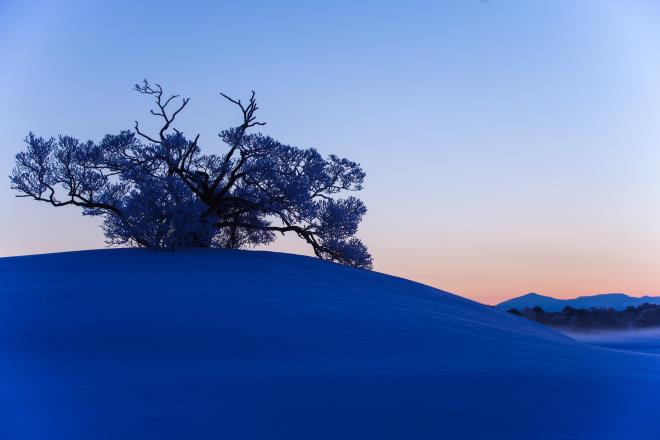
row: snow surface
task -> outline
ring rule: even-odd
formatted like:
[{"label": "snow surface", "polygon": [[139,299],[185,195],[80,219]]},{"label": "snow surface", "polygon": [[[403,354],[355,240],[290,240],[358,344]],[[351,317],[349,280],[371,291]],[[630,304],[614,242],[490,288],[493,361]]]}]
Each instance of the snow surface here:
[{"label": "snow surface", "polygon": [[404,439],[457,438],[656,439],[660,437],[660,356],[590,346],[527,320],[421,284],[373,272],[352,269],[306,257],[266,252],[104,250],[0,259],[0,439],[296,439]]}]

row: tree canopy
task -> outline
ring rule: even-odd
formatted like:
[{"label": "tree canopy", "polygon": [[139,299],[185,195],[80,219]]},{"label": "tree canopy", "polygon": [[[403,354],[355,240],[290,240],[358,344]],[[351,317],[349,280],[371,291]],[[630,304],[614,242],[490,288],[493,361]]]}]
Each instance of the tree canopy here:
[{"label": "tree canopy", "polygon": [[371,268],[372,259],[366,247],[355,235],[367,207],[355,196],[341,197],[342,193],[360,191],[366,175],[358,163],[333,155],[323,157],[315,148],[300,148],[284,144],[259,132],[251,132],[254,127],[266,125],[256,119],[257,104],[254,91],[247,102],[220,95],[240,110],[242,120],[240,125],[220,131],[219,137],[226,150],[219,154],[202,154],[199,134],[191,139],[174,127],[175,119],[191,100],[177,95],[166,95],[162,87],[145,81],[135,85],[135,91],[153,98],[155,107],[149,111],[163,122],[156,134],[145,133],[136,120],[134,129],[106,135],[100,142],[82,141],[70,136],[43,138],[31,133],[26,137],[26,149],[16,155],[16,163],[10,177],[12,189],[18,191],[18,197],[27,197],[59,207],[68,205],[80,207],[84,215],[103,216],[103,229],[108,244],[171,249],[185,247],[245,248],[271,243],[278,234],[292,233],[306,241],[320,258],[362,268]]}]

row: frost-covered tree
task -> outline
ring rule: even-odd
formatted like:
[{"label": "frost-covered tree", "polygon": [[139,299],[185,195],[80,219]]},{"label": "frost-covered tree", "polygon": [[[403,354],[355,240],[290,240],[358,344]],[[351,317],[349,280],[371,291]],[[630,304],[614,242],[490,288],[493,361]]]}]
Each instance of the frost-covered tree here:
[{"label": "frost-covered tree", "polygon": [[278,234],[293,233],[307,242],[318,257],[356,267],[371,268],[372,259],[365,246],[355,235],[367,207],[355,196],[341,198],[340,193],[361,190],[365,174],[357,163],[332,155],[324,158],[313,148],[303,149],[283,144],[263,134],[250,132],[253,127],[266,125],[256,119],[257,104],[254,91],[247,103],[220,94],[239,109],[243,120],[238,126],[224,130],[219,135],[226,148],[223,154],[202,154],[198,135],[190,139],[173,126],[176,116],[189,104],[189,98],[182,99],[177,95],[166,96],[161,86],[145,81],[135,86],[135,91],[154,98],[155,106],[150,113],[163,121],[160,130],[152,135],[142,131],[136,120],[134,130],[105,136],[100,142],[82,142],[72,137],[42,138],[30,133],[26,139],[27,148],[16,156],[16,164],[10,177],[12,188],[19,192],[18,197],[29,197],[58,207],[72,205],[82,208],[83,215],[103,216],[103,229],[109,244],[157,248],[202,247],[245,248],[272,242]]}]

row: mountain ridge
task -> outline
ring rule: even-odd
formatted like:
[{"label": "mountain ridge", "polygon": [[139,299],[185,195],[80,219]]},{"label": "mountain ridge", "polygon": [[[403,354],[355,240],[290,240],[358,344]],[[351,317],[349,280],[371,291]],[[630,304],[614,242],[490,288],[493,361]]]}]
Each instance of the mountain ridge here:
[{"label": "mountain ridge", "polygon": [[494,306],[501,310],[531,308],[538,306],[549,312],[558,312],[563,310],[567,306],[575,308],[612,308],[616,310],[622,310],[629,306],[635,307],[645,303],[656,304],[660,304],[660,297],[648,296],[637,297],[622,293],[608,293],[589,295],[583,295],[573,298],[565,299],[557,298],[532,292],[506,300]]}]

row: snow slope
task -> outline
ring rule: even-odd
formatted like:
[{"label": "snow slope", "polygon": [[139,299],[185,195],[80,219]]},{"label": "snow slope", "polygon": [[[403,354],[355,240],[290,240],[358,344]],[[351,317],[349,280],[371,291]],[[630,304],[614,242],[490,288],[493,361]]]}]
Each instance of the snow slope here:
[{"label": "snow slope", "polygon": [[215,251],[154,252],[139,250],[105,250],[0,259],[0,439],[231,439],[244,438],[321,439],[325,438],[392,439],[462,438],[653,439],[659,437],[660,357],[591,346],[574,340],[535,323],[417,283],[372,272],[353,269],[305,257],[265,252]]},{"label": "snow slope", "polygon": [[620,293],[611,293],[586,296],[582,296],[572,299],[559,299],[534,293],[531,293],[502,302],[496,306],[498,309],[507,310],[514,308],[521,310],[526,307],[532,308],[538,306],[549,312],[558,312],[563,310],[567,305],[576,308],[612,308],[616,310],[622,310],[629,306],[638,306],[645,303],[656,304],[660,304],[660,297],[642,296],[644,297],[632,297],[628,295]]}]

